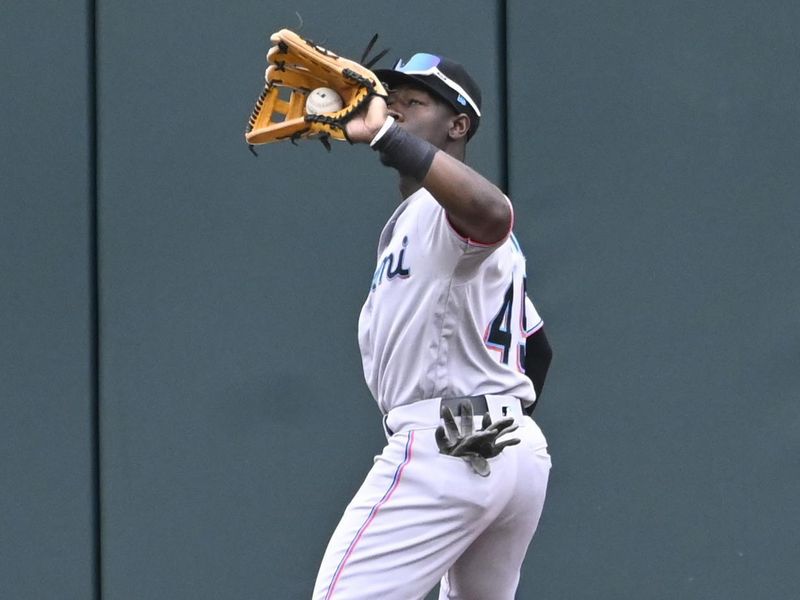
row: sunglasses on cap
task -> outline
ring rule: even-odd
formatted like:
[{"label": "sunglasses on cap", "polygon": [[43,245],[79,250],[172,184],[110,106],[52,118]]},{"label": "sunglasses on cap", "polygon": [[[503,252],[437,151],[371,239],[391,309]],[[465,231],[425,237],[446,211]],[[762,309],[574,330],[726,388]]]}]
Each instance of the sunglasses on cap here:
[{"label": "sunglasses on cap", "polygon": [[481,113],[477,105],[467,92],[457,83],[445,75],[438,67],[441,61],[439,56],[426,53],[416,53],[405,64],[402,59],[398,60],[393,69],[394,70],[409,75],[428,76],[432,75],[436,77],[440,80],[448,87],[459,94],[458,102],[466,101],[480,118]]}]

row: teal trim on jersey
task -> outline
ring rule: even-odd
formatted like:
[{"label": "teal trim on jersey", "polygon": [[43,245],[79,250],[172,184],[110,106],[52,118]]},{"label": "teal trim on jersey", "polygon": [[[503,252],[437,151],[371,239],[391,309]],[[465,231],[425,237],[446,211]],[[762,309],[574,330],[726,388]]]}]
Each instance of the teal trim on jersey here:
[{"label": "teal trim on jersey", "polygon": [[519,253],[524,255],[524,254],[518,241],[513,233],[510,233],[510,238],[514,246]]}]

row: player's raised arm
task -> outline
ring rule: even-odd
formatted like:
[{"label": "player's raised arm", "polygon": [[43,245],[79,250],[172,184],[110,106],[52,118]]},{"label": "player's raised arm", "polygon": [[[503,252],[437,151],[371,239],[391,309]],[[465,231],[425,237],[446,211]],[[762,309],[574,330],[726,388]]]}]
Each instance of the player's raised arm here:
[{"label": "player's raised arm", "polygon": [[[500,189],[461,160],[471,123],[469,116],[463,113],[456,114],[421,88],[402,87],[390,93],[388,103],[378,96],[371,100],[367,111],[362,117],[351,120],[347,126],[349,138],[355,142],[368,142],[381,153],[381,159],[384,164],[398,169],[401,177],[400,187],[404,198],[423,185],[445,209],[452,226],[463,236],[482,244],[494,244],[503,240],[511,229],[513,216],[510,203]],[[421,127],[406,120],[409,112],[444,113],[428,127]]]},{"label": "player's raised arm", "polygon": [[511,228],[513,216],[510,204],[500,189],[464,163],[466,145],[477,129],[480,121],[480,91],[477,85],[458,63],[434,55],[416,54],[406,64],[398,63],[395,69],[375,71],[389,88],[388,99],[372,98],[366,111],[347,124],[348,137],[355,142],[369,142],[372,147],[380,152],[383,163],[399,170],[401,192],[405,198],[423,185],[445,209],[452,225],[461,235],[479,243],[494,244],[504,240]]},{"label": "player's raised arm", "polygon": [[511,230],[513,218],[511,204],[499,188],[462,162],[444,152],[438,152],[434,157],[431,167],[422,183],[445,209],[452,225],[461,235],[473,241],[485,244],[495,244],[505,239]]}]

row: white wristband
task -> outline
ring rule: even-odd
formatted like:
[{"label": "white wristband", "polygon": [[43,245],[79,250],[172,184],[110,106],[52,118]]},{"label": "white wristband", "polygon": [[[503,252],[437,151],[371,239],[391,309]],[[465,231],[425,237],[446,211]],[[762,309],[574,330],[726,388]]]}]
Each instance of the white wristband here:
[{"label": "white wristband", "polygon": [[384,123],[372,140],[371,139],[370,146],[373,147],[377,143],[390,127],[394,124],[395,120],[392,116],[388,115]]}]

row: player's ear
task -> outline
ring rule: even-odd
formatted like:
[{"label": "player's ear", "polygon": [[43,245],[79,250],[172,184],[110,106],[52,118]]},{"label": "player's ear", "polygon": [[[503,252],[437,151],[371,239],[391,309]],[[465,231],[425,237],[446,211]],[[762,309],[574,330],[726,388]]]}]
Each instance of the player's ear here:
[{"label": "player's ear", "polygon": [[464,113],[461,113],[451,118],[448,134],[451,140],[457,140],[466,137],[467,134],[471,125],[469,116]]}]

